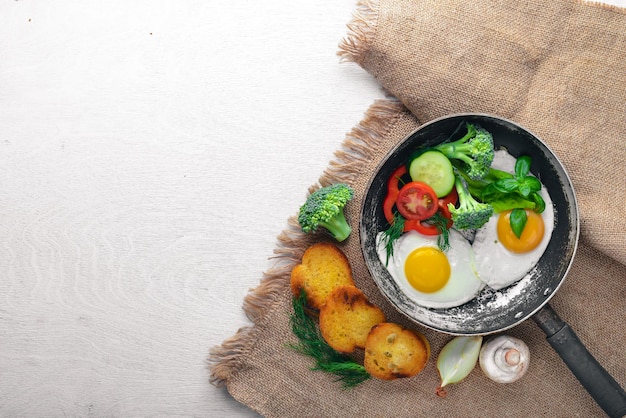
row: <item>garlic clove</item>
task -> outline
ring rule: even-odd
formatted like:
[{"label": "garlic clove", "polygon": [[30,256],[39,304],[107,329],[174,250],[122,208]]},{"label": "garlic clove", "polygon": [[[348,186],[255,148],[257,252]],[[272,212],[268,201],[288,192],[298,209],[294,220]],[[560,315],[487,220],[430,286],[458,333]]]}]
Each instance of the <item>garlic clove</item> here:
[{"label": "garlic clove", "polygon": [[479,364],[481,369],[487,377],[496,382],[501,383],[511,383],[516,381],[522,377],[528,369],[530,358],[530,352],[526,344],[520,339],[506,335],[501,335],[491,338],[484,343],[480,351],[479,358]]},{"label": "garlic clove", "polygon": [[441,385],[436,389],[436,394],[441,397],[445,397],[448,392],[444,388],[446,385],[459,382],[469,375],[476,365],[481,347],[483,338],[482,336],[475,336],[473,337],[455,337],[442,348],[437,360],[437,368],[439,372],[441,380]]}]

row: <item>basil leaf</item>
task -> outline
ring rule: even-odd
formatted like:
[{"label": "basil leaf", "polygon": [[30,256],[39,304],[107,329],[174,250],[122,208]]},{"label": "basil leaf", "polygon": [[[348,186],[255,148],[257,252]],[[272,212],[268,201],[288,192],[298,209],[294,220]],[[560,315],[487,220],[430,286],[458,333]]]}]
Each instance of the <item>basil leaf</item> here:
[{"label": "basil leaf", "polygon": [[544,199],[537,193],[531,193],[530,197],[533,201],[535,204],[534,212],[538,213],[542,213],[545,209],[546,205]]},{"label": "basil leaf", "polygon": [[504,193],[510,193],[515,191],[518,189],[519,185],[518,181],[514,179],[500,179],[493,183],[492,183],[497,190]]},{"label": "basil leaf", "polygon": [[523,197],[527,197],[530,195],[531,191],[531,189],[528,184],[524,182],[520,182],[519,185],[519,189],[518,187],[519,192]]},{"label": "basil leaf", "polygon": [[540,181],[535,177],[531,176],[527,176],[521,181],[525,184],[530,188],[531,192],[536,192],[540,190],[542,186]]},{"label": "basil leaf", "polygon": [[509,222],[510,220],[510,225],[512,230],[518,239],[520,238],[525,226],[527,221],[527,217],[526,213],[524,209],[516,208],[511,212]]},{"label": "basil leaf", "polygon": [[498,213],[517,208],[526,208],[532,210],[536,210],[536,203],[533,201],[524,199],[520,196],[515,194],[516,195],[510,195],[502,196],[495,200],[489,202],[493,208],[494,212]]},{"label": "basil leaf", "polygon": [[515,177],[511,174],[505,171],[499,170],[492,167],[487,174],[482,180],[489,183],[494,182],[500,179],[509,178]]},{"label": "basil leaf", "polygon": [[480,191],[475,191],[470,188],[470,192],[474,197],[478,197],[482,202],[488,202],[499,198],[504,194],[497,189],[494,183],[490,183]]},{"label": "basil leaf", "polygon": [[528,156],[523,156],[516,159],[515,170],[515,177],[520,180],[527,176],[530,171],[531,162],[531,158]]}]

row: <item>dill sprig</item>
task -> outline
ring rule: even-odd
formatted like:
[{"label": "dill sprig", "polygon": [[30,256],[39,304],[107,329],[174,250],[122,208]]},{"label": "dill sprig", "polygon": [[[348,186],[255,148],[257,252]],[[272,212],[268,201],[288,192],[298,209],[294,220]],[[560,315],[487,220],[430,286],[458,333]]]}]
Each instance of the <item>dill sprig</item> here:
[{"label": "dill sprig", "polygon": [[291,348],[302,354],[312,357],[316,363],[312,370],[319,370],[337,375],[337,381],[342,381],[344,389],[351,388],[370,378],[369,374],[365,369],[363,365],[357,363],[350,357],[344,354],[338,352],[328,345],[321,335],[314,320],[307,314],[305,309],[306,303],[306,295],[303,290],[299,296],[293,298],[293,306],[294,312],[290,318],[291,327],[293,332],[299,339],[299,343],[287,345]]},{"label": "dill sprig", "polygon": [[449,241],[449,233],[448,224],[449,220],[439,211],[429,219],[436,227],[439,233],[438,238],[438,246],[440,250],[444,252],[448,250],[450,246]]},{"label": "dill sprig", "polygon": [[392,258],[394,253],[394,249],[393,245],[396,240],[400,238],[404,231],[405,219],[397,212],[395,212],[393,221],[388,229],[384,231],[381,240],[385,246],[386,252],[386,261],[385,265],[387,266],[390,258]]}]

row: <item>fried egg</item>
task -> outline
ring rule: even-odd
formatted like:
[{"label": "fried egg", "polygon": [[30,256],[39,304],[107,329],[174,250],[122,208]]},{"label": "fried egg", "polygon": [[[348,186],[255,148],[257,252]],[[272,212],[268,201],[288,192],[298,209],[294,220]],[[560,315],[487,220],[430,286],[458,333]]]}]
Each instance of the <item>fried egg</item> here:
[{"label": "fried egg", "polygon": [[385,247],[381,242],[382,232],[377,237],[377,250],[379,258],[403,293],[416,303],[422,306],[430,308],[446,308],[458,306],[474,298],[484,286],[475,272],[473,251],[471,246],[458,231],[450,230],[449,242],[451,247],[445,252],[440,250],[437,243],[438,236],[427,236],[414,231],[405,232],[393,245],[394,252],[387,262],[387,255]]},{"label": "fried egg", "polygon": [[[546,205],[544,212],[540,214],[527,210],[528,221],[520,238],[516,237],[511,229],[508,218],[510,211],[495,214],[484,226],[477,230],[472,246],[474,251],[476,262],[476,270],[480,279],[491,288],[498,290],[513,284],[528,274],[537,263],[544,252],[550,240],[554,224],[554,210],[552,202],[547,190],[543,185],[539,193],[544,200]],[[516,159],[505,151],[501,150],[497,152],[491,167],[513,173]]]}]

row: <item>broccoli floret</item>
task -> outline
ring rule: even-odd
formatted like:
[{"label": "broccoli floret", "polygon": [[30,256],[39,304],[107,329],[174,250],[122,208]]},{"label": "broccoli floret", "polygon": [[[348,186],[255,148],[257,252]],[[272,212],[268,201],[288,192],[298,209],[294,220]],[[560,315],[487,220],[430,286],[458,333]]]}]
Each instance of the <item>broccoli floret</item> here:
[{"label": "broccoli floret", "polygon": [[490,204],[480,203],[473,198],[464,182],[458,174],[455,179],[455,185],[459,198],[459,207],[457,208],[452,204],[447,204],[452,218],[454,227],[459,230],[470,229],[477,229],[483,226],[493,214],[493,209]]},{"label": "broccoli floret", "polygon": [[470,123],[466,123],[467,133],[460,139],[453,142],[448,142],[440,144],[434,147],[445,155],[450,159],[459,160],[463,163],[463,169],[471,179],[481,179],[488,173],[494,157],[494,146],[492,134],[480,127],[475,126]]},{"label": "broccoli floret", "polygon": [[321,188],[309,195],[305,203],[301,207],[299,211],[298,221],[303,232],[307,233],[315,231],[321,226],[327,229],[336,240],[340,242],[346,239],[351,232],[351,228],[345,219],[344,208],[348,201],[352,199],[354,192],[352,188],[342,183],[338,183],[325,187]]}]

